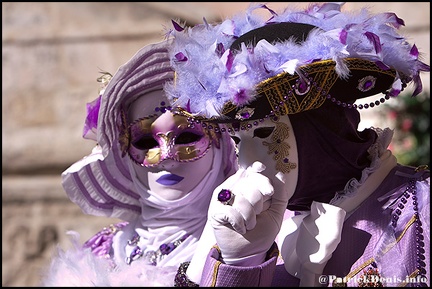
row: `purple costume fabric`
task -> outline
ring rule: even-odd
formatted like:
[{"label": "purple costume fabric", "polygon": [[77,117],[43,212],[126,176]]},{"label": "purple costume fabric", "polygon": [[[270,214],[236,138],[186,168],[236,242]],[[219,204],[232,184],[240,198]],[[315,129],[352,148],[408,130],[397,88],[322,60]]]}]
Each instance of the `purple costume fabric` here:
[{"label": "purple costume fabric", "polygon": [[[421,170],[417,172],[414,168],[398,164],[388,175],[378,189],[357,208],[346,220],[342,232],[342,239],[325,268],[320,283],[324,286],[337,286],[336,281],[341,281],[350,286],[359,286],[362,282],[371,281],[369,285],[402,286],[412,287],[430,285],[430,248],[429,215],[430,195],[429,170]],[[209,254],[203,276],[212,276],[217,279],[209,282],[208,278],[203,278],[201,286],[210,286],[214,284],[223,284],[232,286],[241,280],[240,286],[298,286],[300,282],[297,278],[288,274],[281,262],[275,267],[271,265],[271,258],[260,266],[247,268],[242,266],[238,268],[217,262],[218,255],[213,251]],[[409,189],[412,181],[415,185],[415,190]],[[218,264],[218,274],[212,274]],[[250,278],[254,272],[260,278]],[[266,283],[271,276],[274,276],[271,282]],[[368,270],[376,275],[367,275]]]},{"label": "purple costume fabric", "polygon": [[278,252],[277,246],[275,242],[271,249],[268,251],[266,261],[258,267],[250,267],[232,266],[224,264],[218,260],[220,257],[220,253],[217,247],[213,247],[210,252],[208,261],[205,266],[200,285],[202,287],[237,287],[258,286],[267,287],[271,282],[277,260]]}]

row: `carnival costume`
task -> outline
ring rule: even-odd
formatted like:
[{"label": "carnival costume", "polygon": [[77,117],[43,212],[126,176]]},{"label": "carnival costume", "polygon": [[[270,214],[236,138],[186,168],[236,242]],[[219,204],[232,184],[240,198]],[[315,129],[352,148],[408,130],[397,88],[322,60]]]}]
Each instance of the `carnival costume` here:
[{"label": "carnival costume", "polygon": [[[73,232],[75,248],[64,251],[59,248],[58,256],[54,257],[43,281],[44,286],[173,286],[175,273],[181,262],[190,260],[203,229],[206,218],[208,206],[213,189],[236,170],[235,152],[230,137],[221,135],[215,148],[210,171],[190,192],[186,192],[185,196],[176,200],[165,200],[150,190],[137,176],[133,168],[137,150],[132,150],[131,139],[135,133],[140,133],[141,123],[161,115],[171,109],[167,103],[159,99],[160,105],[153,108],[141,108],[145,110],[155,109],[150,116],[128,125],[125,114],[132,103],[140,97],[156,90],[161,91],[164,83],[173,79],[174,74],[170,66],[167,48],[168,42],[163,42],[147,45],[141,49],[111,77],[105,72],[100,79],[103,83],[103,87],[98,98],[87,105],[88,113],[82,137],[98,142],[91,154],[76,162],[62,173],[62,184],[69,198],[81,208],[83,212],[90,215],[117,218],[124,221],[106,227],[83,244],[79,243],[78,233]],[[146,170],[148,165],[143,165],[140,169]],[[167,149],[177,149],[171,146]]]},{"label": "carnival costume", "polygon": [[[393,135],[391,129],[369,128],[362,131],[357,130],[360,119],[359,110],[373,108],[387,101],[397,101],[397,96],[410,84],[414,84],[413,97],[422,91],[420,72],[430,72],[430,67],[419,59],[419,50],[396,31],[405,23],[393,13],[372,14],[366,9],[354,12],[342,12],[340,3],[311,4],[306,10],[285,10],[278,14],[265,5],[253,5],[245,12],[216,25],[207,22],[193,27],[185,27],[174,21],[171,33],[174,42],[170,47],[171,62],[176,74],[175,80],[164,86],[173,106],[182,107],[176,113],[190,117],[190,122],[211,127],[218,123],[230,124],[224,132],[234,136],[239,132],[256,130],[264,120],[272,120],[277,127],[281,118],[287,116],[292,130],[288,132],[295,139],[298,161],[294,163],[280,144],[288,136],[281,131],[273,140],[262,143],[269,148],[268,158],[273,158],[276,168],[284,174],[298,174],[286,207],[294,213],[283,221],[277,243],[270,247],[265,262],[257,266],[225,264],[222,243],[211,249],[198,280],[188,280],[188,275],[197,272],[188,272],[186,263],[177,273],[176,286],[405,286],[430,285],[429,259],[430,241],[429,221],[430,187],[429,170],[423,166],[415,168],[399,164],[388,148]],[[259,8],[266,9],[272,16],[266,20],[252,12]],[[228,188],[222,188],[220,202],[230,206],[237,201],[225,201]],[[215,234],[223,227],[215,225]],[[374,101],[364,101],[380,94]],[[230,244],[236,240],[223,240]],[[277,258],[277,246],[281,254]]]}]

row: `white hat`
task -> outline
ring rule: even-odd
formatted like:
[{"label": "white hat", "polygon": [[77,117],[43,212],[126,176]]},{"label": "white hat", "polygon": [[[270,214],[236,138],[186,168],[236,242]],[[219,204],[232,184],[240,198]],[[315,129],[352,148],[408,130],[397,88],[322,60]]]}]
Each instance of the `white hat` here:
[{"label": "white hat", "polygon": [[167,49],[167,41],[148,45],[139,50],[127,63],[120,67],[109,82],[100,99],[100,107],[96,106],[88,114],[96,112],[95,120],[97,124],[96,139],[98,144],[93,150],[91,154],[76,162],[62,173],[62,184],[69,198],[80,207],[87,214],[117,218],[128,221],[134,219],[141,214],[140,197],[136,191],[127,164],[122,158],[122,153],[119,143],[119,136],[122,123],[121,111],[139,96],[156,89],[161,89],[166,81],[173,79],[174,74],[170,65]]}]

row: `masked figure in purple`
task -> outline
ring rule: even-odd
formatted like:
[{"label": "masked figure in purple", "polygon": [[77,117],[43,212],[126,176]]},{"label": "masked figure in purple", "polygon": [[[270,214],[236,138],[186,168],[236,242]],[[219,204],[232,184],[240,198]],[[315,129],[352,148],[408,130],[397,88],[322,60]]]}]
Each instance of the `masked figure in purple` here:
[{"label": "masked figure in purple", "polygon": [[[176,276],[176,286],[430,286],[429,257],[430,240],[429,233],[430,179],[427,166],[412,167],[400,164],[388,148],[393,135],[393,130],[370,127],[359,132],[360,110],[374,108],[387,101],[398,101],[397,96],[411,84],[413,97],[422,91],[420,72],[430,72],[430,67],[421,61],[417,47],[409,43],[397,30],[405,23],[393,13],[372,14],[367,10],[342,12],[342,3],[311,4],[306,10],[290,9],[277,13],[265,5],[251,5],[247,11],[217,24],[205,23],[191,27],[182,27],[175,22],[172,32],[173,43],[170,47],[171,62],[176,74],[176,80],[165,85],[165,90],[172,105],[184,109],[177,109],[178,114],[188,116],[192,124],[224,124],[228,127],[222,132],[232,136],[237,142],[240,169],[216,189],[209,208],[209,220],[196,253],[190,263],[184,263]],[[267,19],[255,12],[259,7],[268,12]]]},{"label": "masked figure in purple", "polygon": [[175,274],[180,264],[191,259],[205,225],[209,204],[214,188],[235,172],[237,165],[234,142],[229,136],[188,122],[187,117],[173,114],[163,91],[163,85],[174,78],[168,55],[166,41],[145,46],[111,77],[107,73],[101,78],[107,80],[99,98],[88,105],[88,113],[83,137],[98,142],[91,154],[71,165],[62,175],[62,184],[69,198],[89,215],[117,218],[124,221],[106,227],[83,244],[75,240],[76,248],[68,250],[59,250],[44,278],[44,286],[173,286]]}]

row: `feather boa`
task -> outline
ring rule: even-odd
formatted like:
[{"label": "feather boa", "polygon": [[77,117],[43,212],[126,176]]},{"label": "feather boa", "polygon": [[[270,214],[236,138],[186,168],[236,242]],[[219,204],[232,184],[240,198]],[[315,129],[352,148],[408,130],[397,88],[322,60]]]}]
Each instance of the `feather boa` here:
[{"label": "feather boa", "polygon": [[41,286],[48,287],[118,287],[122,286],[145,287],[174,287],[174,278],[178,268],[173,266],[165,267],[157,267],[144,264],[138,260],[130,265],[122,264],[117,266],[113,265],[112,260],[94,255],[89,248],[85,249],[78,244],[79,235],[75,232],[68,232],[72,237],[73,248],[65,250],[58,247],[56,252],[57,254],[52,258],[50,266],[42,273],[42,279]]}]

